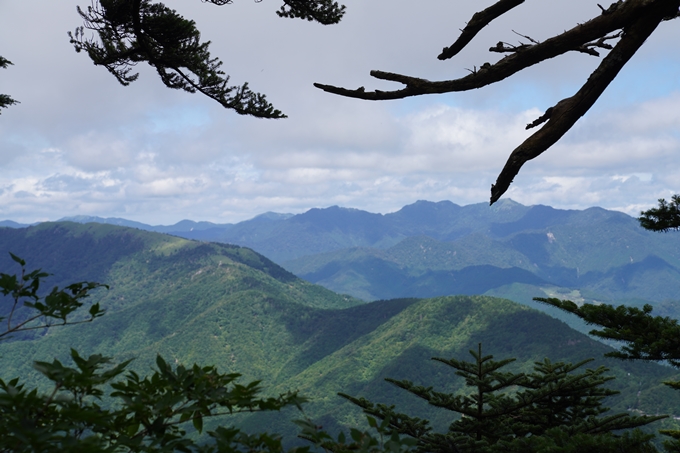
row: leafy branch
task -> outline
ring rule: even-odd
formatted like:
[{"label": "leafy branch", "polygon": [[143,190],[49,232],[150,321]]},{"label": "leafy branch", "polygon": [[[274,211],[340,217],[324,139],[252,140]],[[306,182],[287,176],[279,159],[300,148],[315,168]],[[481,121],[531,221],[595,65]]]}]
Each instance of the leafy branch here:
[{"label": "leafy branch", "polygon": [[[104,314],[98,303],[93,304],[89,307],[87,318],[74,321],[68,317],[84,305],[84,300],[89,296],[91,291],[103,287],[109,289],[108,285],[92,282],[80,282],[69,285],[62,289],[55,287],[45,296],[39,295],[41,280],[51,275],[38,269],[30,272],[26,272],[26,261],[11,253],[11,259],[21,266],[21,275],[13,275],[0,273],[0,293],[4,296],[10,296],[11,306],[7,317],[0,317],[0,321],[5,324],[4,330],[0,330],[0,340],[11,334],[24,331],[47,328],[58,325],[72,325],[90,322]],[[18,310],[21,306],[34,310],[32,314],[19,321],[14,320]]]}]

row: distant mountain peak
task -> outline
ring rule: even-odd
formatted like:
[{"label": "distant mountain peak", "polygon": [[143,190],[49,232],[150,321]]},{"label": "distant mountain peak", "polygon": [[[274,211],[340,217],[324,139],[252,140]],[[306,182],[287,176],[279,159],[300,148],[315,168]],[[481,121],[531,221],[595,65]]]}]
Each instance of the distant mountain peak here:
[{"label": "distant mountain peak", "polygon": [[497,210],[512,209],[518,207],[523,207],[525,206],[509,198],[502,198],[502,199],[496,202],[495,205]]},{"label": "distant mountain peak", "polygon": [[285,220],[293,216],[294,216],[294,214],[288,213],[280,213],[269,211],[264,213],[263,213],[256,216],[251,219],[252,220],[258,219],[263,220]]},{"label": "distant mountain peak", "polygon": [[410,205],[403,206],[404,208],[413,207],[417,207],[419,208],[426,207],[438,209],[439,208],[452,208],[450,207],[460,208],[460,206],[452,202],[447,200],[443,200],[438,202],[434,202],[426,200],[418,200]]}]

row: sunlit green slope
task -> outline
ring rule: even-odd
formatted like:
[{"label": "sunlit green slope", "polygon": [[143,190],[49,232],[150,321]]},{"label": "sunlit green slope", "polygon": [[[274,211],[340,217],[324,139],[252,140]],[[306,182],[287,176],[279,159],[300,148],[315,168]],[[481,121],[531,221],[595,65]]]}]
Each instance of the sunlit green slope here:
[{"label": "sunlit green slope", "polygon": [[201,243],[165,235],[109,225],[56,223],[18,230],[0,229],[3,260],[0,269],[9,274],[20,270],[10,259],[7,250],[27,259],[30,269],[39,267],[56,275],[47,284],[63,284],[79,280],[96,280],[110,285],[110,290],[101,292],[94,297],[108,312],[104,317],[91,324],[52,329],[38,335],[34,341],[15,341],[2,345],[3,376],[18,374],[32,376],[30,361],[66,356],[71,346],[86,354],[98,352],[121,359],[137,356],[135,366],[142,369],[150,364],[157,353],[183,361],[216,363],[230,370],[237,370],[250,377],[272,379],[288,360],[286,356],[298,341],[287,324],[305,317],[310,308],[345,308],[361,302],[303,281],[249,249],[222,244]]},{"label": "sunlit green slope", "polygon": [[[394,404],[403,411],[434,420],[441,428],[451,422],[449,413],[430,409],[417,399],[383,381],[385,377],[405,379],[451,392],[462,391],[464,382],[440,363],[428,360],[433,357],[469,359],[469,351],[482,342],[485,353],[492,354],[498,359],[516,357],[518,361],[509,369],[530,371],[533,362],[549,358],[553,361],[577,362],[589,358],[597,359],[587,367],[607,366],[617,378],[610,386],[623,392],[608,402],[616,411],[641,410],[647,413],[673,412],[677,407],[678,396],[660,383],[674,372],[658,365],[617,361],[603,358],[603,354],[611,349],[573,330],[563,323],[537,311],[507,300],[481,296],[458,296],[419,300],[380,301],[340,311],[347,314],[356,313],[361,320],[380,319],[381,313],[397,304],[403,307],[392,315],[384,314],[386,320],[352,341],[335,348],[328,348],[330,352],[279,384],[275,390],[299,389],[313,401],[306,406],[306,414],[324,426],[334,430],[338,425],[353,426],[362,425],[362,414],[335,394],[341,392],[367,397],[373,401]],[[248,421],[251,425],[272,424],[280,431],[290,430],[287,418],[301,415],[292,413],[286,417],[255,417]],[[333,323],[325,324],[340,332],[342,320],[336,318]],[[317,336],[322,342],[327,332],[321,327]],[[350,329],[352,317],[348,316],[346,326]]]},{"label": "sunlit green slope", "polygon": [[[51,283],[98,279],[112,288],[94,296],[109,313],[92,323],[48,330],[29,340],[20,338],[0,344],[0,378],[22,376],[31,383],[39,382],[30,362],[67,356],[71,346],[84,354],[100,353],[122,360],[134,357],[133,368],[146,374],[160,352],[169,362],[214,364],[224,371],[242,372],[244,379],[260,379],[271,393],[298,389],[313,400],[306,407],[307,415],[328,427],[360,423],[360,415],[335,395],[340,391],[398,405],[405,411],[424,414],[445,425],[446,417],[423,410],[419,403],[383,382],[384,376],[407,379],[453,391],[460,389],[463,382],[440,365],[429,360],[432,356],[466,358],[468,350],[483,342],[484,351],[499,358],[517,357],[517,367],[528,371],[532,362],[546,357],[573,362],[591,357],[611,368],[618,379],[611,384],[624,392],[611,403],[619,410],[633,409],[657,413],[677,408],[675,394],[660,385],[673,371],[656,365],[603,360],[604,346],[537,311],[501,298],[465,296],[380,301],[367,304],[303,281],[249,249],[227,245],[195,242],[164,235],[108,225],[58,223],[18,230],[0,229],[0,255],[10,250],[28,260],[30,268],[39,267],[56,274]],[[244,420],[250,426],[263,424],[289,434],[295,432],[289,420],[300,415],[286,412],[267,419]],[[3,273],[18,270],[17,265],[4,257],[0,264]]]}]

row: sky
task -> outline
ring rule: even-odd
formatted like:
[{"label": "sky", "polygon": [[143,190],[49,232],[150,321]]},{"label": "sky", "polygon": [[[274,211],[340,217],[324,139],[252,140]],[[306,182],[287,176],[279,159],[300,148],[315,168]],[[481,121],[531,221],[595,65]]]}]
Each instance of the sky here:
[{"label": "sky", "polygon": [[[548,108],[578,90],[601,59],[576,52],[528,69],[500,83],[471,92],[424,96],[402,100],[375,102],[344,98],[314,89],[313,82],[368,89],[395,89],[402,86],[371,78],[368,71],[378,69],[435,80],[459,78],[472,68],[501,58],[487,49],[500,41],[519,43],[521,34],[542,41],[600,13],[596,2],[581,0],[529,0],[490,25],[459,55],[442,63],[436,57],[443,47],[451,45],[475,10],[493,1],[465,0],[346,0],[347,12],[341,24],[329,26],[278,17],[279,0],[235,0],[232,5],[216,6],[196,0],[171,0],[164,3],[195,22],[234,84],[247,83],[290,117],[279,121],[240,116],[205,97],[166,88],[152,69],[139,65],[140,78],[126,88],[70,45],[66,32],[82,24],[75,6],[87,7],[90,0],[0,0],[0,54],[15,64],[0,72],[0,91],[22,102],[0,113],[0,217],[26,223],[79,215],[125,218],[152,224],[171,224],[186,218],[223,223],[243,221],[265,212],[295,213],[335,205],[388,214],[418,200],[449,200],[460,205],[488,202],[489,190],[511,151],[533,132],[523,128]],[[680,20],[663,23],[593,107],[557,145],[524,166],[505,196],[525,205],[545,204],[568,210],[598,206],[635,215],[680,191]]]}]

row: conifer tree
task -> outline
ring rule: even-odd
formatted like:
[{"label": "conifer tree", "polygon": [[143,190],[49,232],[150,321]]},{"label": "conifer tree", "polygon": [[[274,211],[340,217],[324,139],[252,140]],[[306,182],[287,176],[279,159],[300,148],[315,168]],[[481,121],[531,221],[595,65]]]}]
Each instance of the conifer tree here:
[{"label": "conifer tree", "polygon": [[495,361],[491,355],[483,356],[480,343],[477,351],[469,351],[474,360],[469,362],[454,359],[432,358],[454,369],[455,374],[465,379],[466,385],[473,392],[457,395],[441,392],[403,380],[385,379],[391,383],[427,401],[429,405],[452,411],[452,421],[447,432],[442,433],[434,432],[428,421],[397,412],[394,406],[373,403],[364,398],[358,398],[345,394],[339,394],[360,407],[368,414],[388,422],[397,433],[410,436],[417,440],[417,452],[426,453],[481,452],[576,451],[618,451],[637,452],[656,451],[649,443],[651,436],[635,431],[619,436],[613,435],[614,431],[635,428],[666,417],[630,416],[626,414],[602,415],[609,410],[602,405],[604,398],[619,393],[601,386],[614,377],[605,376],[606,368],[589,369],[579,374],[573,372],[592,360],[586,360],[576,364],[554,363],[547,359],[536,363],[532,374],[506,372],[501,370],[516,359]]},{"label": "conifer tree", "polygon": [[[620,350],[611,352],[605,355],[625,360],[642,360],[666,363],[680,370],[680,326],[677,319],[652,315],[653,307],[647,303],[642,309],[623,305],[617,306],[606,304],[597,305],[589,304],[578,305],[572,301],[553,298],[534,298],[534,300],[556,307],[580,317],[588,324],[598,327],[589,333],[602,339],[613,340],[622,343]],[[669,203],[660,198],[658,207],[643,211],[638,219],[642,227],[648,230],[663,232],[680,229],[680,195],[674,195]],[[673,438],[663,443],[668,451],[680,452],[680,430],[661,430],[660,432]],[[680,381],[669,381],[664,383],[672,388],[680,390]]]},{"label": "conifer tree", "polygon": [[666,232],[670,230],[676,230],[680,229],[680,195],[675,194],[671,199],[670,203],[663,198],[658,200],[659,204],[657,208],[652,208],[646,211],[641,212],[641,215],[638,219],[642,227],[648,230],[655,231]]}]

